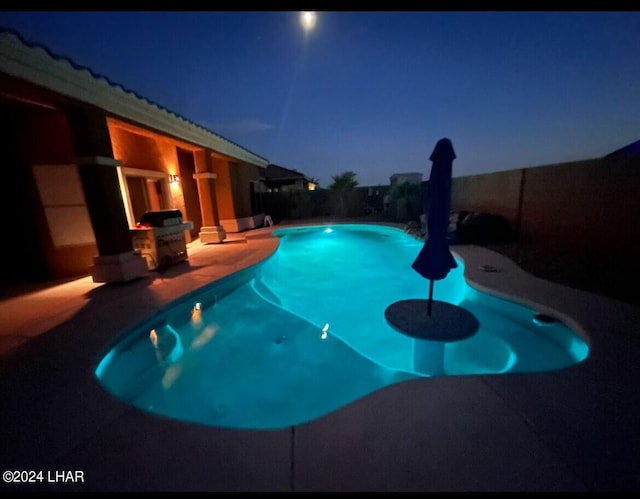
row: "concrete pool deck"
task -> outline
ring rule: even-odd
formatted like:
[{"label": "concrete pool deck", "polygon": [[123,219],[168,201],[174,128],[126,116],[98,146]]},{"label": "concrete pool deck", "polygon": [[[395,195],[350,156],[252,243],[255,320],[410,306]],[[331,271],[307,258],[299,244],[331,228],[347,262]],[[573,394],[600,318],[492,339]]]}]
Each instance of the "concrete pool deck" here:
[{"label": "concrete pool deck", "polygon": [[0,483],[0,491],[460,491],[640,491],[640,307],[535,278],[501,255],[477,246],[451,246],[452,251],[464,260],[466,280],[475,288],[517,300],[542,313],[551,313],[585,335],[592,349],[589,357],[579,365],[553,372],[513,374],[433,377],[402,382],[369,395],[319,419],[284,430],[270,431],[229,430],[184,423],[147,414],[110,396],[94,376],[94,367],[123,330],[151,315],[179,297],[224,276],[265,259],[278,247],[270,227],[248,231],[222,244],[202,245],[197,240],[188,246],[189,261],[125,284],[96,284],[89,276],[0,300],[0,471],[34,471],[35,483]]}]

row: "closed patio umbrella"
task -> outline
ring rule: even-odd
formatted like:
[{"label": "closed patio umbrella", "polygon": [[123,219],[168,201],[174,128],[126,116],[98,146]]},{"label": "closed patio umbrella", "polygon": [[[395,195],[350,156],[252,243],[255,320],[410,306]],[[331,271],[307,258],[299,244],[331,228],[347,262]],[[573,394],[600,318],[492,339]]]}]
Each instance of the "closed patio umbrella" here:
[{"label": "closed patio umbrella", "polygon": [[413,269],[430,282],[428,304],[428,315],[431,315],[434,280],[444,279],[452,268],[456,268],[457,264],[449,249],[447,237],[451,202],[451,187],[452,163],[456,156],[450,139],[442,138],[437,143],[429,159],[432,161],[432,165],[425,202],[425,212],[427,216],[427,233],[424,245],[412,265]]},{"label": "closed patio umbrella", "polygon": [[455,155],[451,141],[447,138],[442,138],[437,143],[430,157],[432,165],[425,201],[425,209],[427,216],[427,233],[423,245],[411,267],[429,282],[429,299],[409,299],[397,301],[386,308],[385,316],[389,324],[398,331],[415,339],[414,346],[414,370],[435,375],[445,374],[444,357],[445,343],[470,338],[479,328],[479,322],[473,314],[462,307],[449,303],[433,299],[434,281],[445,279],[450,270],[458,266],[449,248],[447,237],[451,199],[451,185],[452,165]]}]

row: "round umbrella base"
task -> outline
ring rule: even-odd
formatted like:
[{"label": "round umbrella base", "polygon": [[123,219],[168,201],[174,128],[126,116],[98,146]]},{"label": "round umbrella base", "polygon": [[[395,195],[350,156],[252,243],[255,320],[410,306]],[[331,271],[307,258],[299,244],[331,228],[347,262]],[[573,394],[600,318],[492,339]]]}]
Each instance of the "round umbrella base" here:
[{"label": "round umbrella base", "polygon": [[458,341],[469,337],[476,333],[479,328],[479,323],[475,316],[465,309],[449,303],[436,300],[432,300],[432,306],[431,315],[428,315],[428,299],[410,299],[396,302],[388,306],[385,312],[386,321],[396,330],[408,336],[419,339],[445,342]]},{"label": "round umbrella base", "polygon": [[396,330],[415,339],[414,346],[414,369],[418,372],[434,376],[446,374],[444,363],[445,344],[470,337],[478,331],[479,323],[475,316],[463,308],[449,303],[436,300],[432,300],[431,316],[428,312],[428,299],[411,299],[396,302],[386,308],[385,315],[387,322]]}]

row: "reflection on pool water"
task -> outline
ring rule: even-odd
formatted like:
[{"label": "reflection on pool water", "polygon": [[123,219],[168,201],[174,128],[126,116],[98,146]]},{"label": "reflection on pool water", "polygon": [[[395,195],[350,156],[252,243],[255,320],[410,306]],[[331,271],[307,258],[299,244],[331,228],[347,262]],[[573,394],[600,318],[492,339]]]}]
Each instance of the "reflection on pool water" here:
[{"label": "reflection on pool water", "polygon": [[[429,283],[410,267],[423,243],[394,227],[354,224],[315,226],[274,230],[281,242],[276,252],[266,261],[217,281],[177,301],[147,321],[126,332],[96,367],[96,376],[111,394],[147,412],[175,419],[219,427],[261,429],[277,429],[313,420],[386,386],[409,379],[431,375],[423,365],[414,369],[416,340],[393,330],[384,317],[385,308],[399,300],[427,297]],[[434,299],[462,306],[477,318],[481,328],[470,338],[444,344],[443,359],[444,375],[462,375],[549,371],[565,368],[585,360],[590,350],[582,338],[563,323],[518,304],[475,290],[465,282],[463,262],[443,280],[435,282]]]}]

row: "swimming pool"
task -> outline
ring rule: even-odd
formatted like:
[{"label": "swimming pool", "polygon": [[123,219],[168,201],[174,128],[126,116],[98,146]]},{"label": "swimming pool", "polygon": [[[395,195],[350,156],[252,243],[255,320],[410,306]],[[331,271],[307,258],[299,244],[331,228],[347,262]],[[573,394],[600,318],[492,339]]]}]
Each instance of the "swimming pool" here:
[{"label": "swimming pool", "polygon": [[[98,364],[95,373],[105,389],[118,398],[148,413],[194,423],[230,428],[275,429],[300,424],[322,416],[386,386],[412,378],[430,376],[423,368],[415,369],[414,352],[418,341],[394,330],[385,320],[385,308],[395,301],[428,296],[428,282],[410,268],[423,243],[398,228],[377,225],[343,224],[310,226],[273,230],[280,243],[276,252],[265,261],[217,281],[178,300],[148,320],[125,332]],[[583,338],[560,321],[542,321],[531,308],[475,290],[464,279],[464,263],[457,258],[458,266],[443,280],[435,282],[434,298],[464,307],[478,319],[481,328],[470,338],[445,344],[443,356],[444,375],[465,375],[547,371],[567,368],[584,360],[590,351]]]}]

